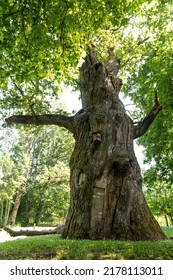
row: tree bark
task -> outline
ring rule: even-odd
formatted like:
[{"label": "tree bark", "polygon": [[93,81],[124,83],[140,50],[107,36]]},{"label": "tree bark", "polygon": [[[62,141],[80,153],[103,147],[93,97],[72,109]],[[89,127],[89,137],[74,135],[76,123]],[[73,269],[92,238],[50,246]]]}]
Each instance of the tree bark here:
[{"label": "tree bark", "polygon": [[169,227],[169,223],[167,215],[164,215],[165,219],[166,226]]},{"label": "tree bark", "polygon": [[117,75],[120,68],[120,62],[117,58],[113,59],[111,56],[109,61],[104,65],[99,61],[95,52],[90,50],[81,69],[81,76],[80,80],[82,104],[83,108],[75,116],[70,118],[66,117],[62,123],[62,117],[49,115],[47,122],[47,117],[43,116],[16,116],[11,117],[6,120],[8,124],[14,123],[35,124],[55,124],[66,127],[72,132],[76,141],[70,164],[71,173],[70,178],[71,193],[70,206],[64,230],[61,237],[68,238],[75,238],[137,240],[157,240],[166,238],[159,225],[153,216],[145,200],[142,189],[142,179],[139,166],[134,152],[133,143],[134,139],[144,134],[148,129],[161,109],[160,105],[157,101],[151,111],[146,118],[135,126],[131,118],[127,115],[123,104],[119,98],[119,93],[122,85],[122,81]]},{"label": "tree bark", "polygon": [[40,200],[38,204],[38,207],[37,207],[34,219],[34,224],[37,225],[38,225],[40,218],[42,210],[44,203],[43,198],[40,198]]},{"label": "tree bark", "polygon": [[71,159],[71,175],[70,179],[71,189],[71,196],[70,207],[63,234],[63,238],[80,238],[101,239],[144,240],[153,240],[164,239],[165,236],[146,203],[142,190],[142,179],[139,166],[134,152],[133,143],[133,139],[145,133],[149,127],[159,111],[152,111],[136,129],[131,119],[126,113],[123,105],[119,98],[119,93],[122,83],[121,79],[116,76],[117,72],[117,66],[110,72],[103,64],[99,62],[95,53],[90,53],[87,57],[81,69],[81,89],[82,103],[84,111],[80,114],[76,115],[74,120],[76,144]]},{"label": "tree bark", "polygon": [[15,225],[16,221],[16,219],[18,211],[20,204],[22,195],[26,192],[25,191],[23,184],[19,189],[16,196],[13,209],[11,216],[11,221],[12,225]]},{"label": "tree bark", "polygon": [[8,224],[9,217],[10,213],[11,203],[10,199],[6,198],[6,202],[5,211],[4,223],[5,225]]},{"label": "tree bark", "polygon": [[61,234],[63,229],[63,226],[58,227],[54,229],[44,230],[18,230],[20,231],[13,230],[10,228],[6,226],[3,226],[4,230],[10,234],[10,236],[14,237],[21,236],[38,236],[42,235],[57,234]]},{"label": "tree bark", "polygon": [[57,125],[61,127],[63,127],[67,129],[71,132],[73,132],[73,117],[71,117],[60,115],[54,115],[48,114],[46,115],[35,115],[30,116],[26,115],[27,116],[19,115],[14,115],[10,117],[5,120],[8,126],[9,125],[14,124],[35,125]]},{"label": "tree bark", "polygon": [[155,100],[155,104],[154,106],[147,116],[141,121],[137,124],[139,125],[134,126],[134,139],[138,138],[143,135],[144,135],[146,131],[147,131],[154,120],[159,112],[162,110],[162,106],[159,103],[157,99]]},{"label": "tree bark", "polygon": [[0,227],[2,227],[3,223],[4,209],[4,204],[2,199],[1,202],[0,201],[1,205],[0,219]]},{"label": "tree bark", "polygon": [[32,209],[32,204],[33,194],[32,189],[31,189],[27,191],[26,202],[25,207],[26,205],[25,212],[25,216],[23,225],[26,226],[30,225],[29,224],[30,218],[30,213]]}]

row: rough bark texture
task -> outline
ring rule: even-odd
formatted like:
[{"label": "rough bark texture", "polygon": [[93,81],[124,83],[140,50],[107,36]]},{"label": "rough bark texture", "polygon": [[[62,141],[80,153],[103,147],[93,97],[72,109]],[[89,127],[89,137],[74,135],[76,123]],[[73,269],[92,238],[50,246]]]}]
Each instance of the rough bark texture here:
[{"label": "rough bark texture", "polygon": [[[156,105],[150,113],[138,126],[134,127],[133,122],[129,116],[125,113],[124,107],[118,96],[122,83],[121,79],[116,76],[118,72],[119,64],[119,60],[113,67],[109,67],[109,61],[105,66],[99,62],[95,53],[92,53],[87,56],[86,60],[81,69],[81,91],[83,106],[84,110],[74,117],[74,121],[76,145],[71,160],[71,198],[70,207],[63,235],[63,237],[76,238],[107,239],[153,240],[164,239],[165,237],[163,233],[148,207],[144,198],[142,190],[142,180],[139,166],[134,153],[133,144],[133,139],[140,135],[144,134],[156,116],[155,110]],[[159,103],[157,108],[161,109]]]},{"label": "rough bark texture", "polygon": [[64,117],[56,115],[30,116],[12,116],[5,121],[9,124],[15,123],[32,124],[54,124],[65,127],[73,133],[76,141],[70,164],[71,172],[70,178],[71,192],[71,198],[69,211],[62,237],[67,238],[75,238],[137,240],[157,240],[166,238],[164,234],[157,223],[147,205],[142,190],[142,180],[139,166],[134,153],[133,144],[134,139],[144,134],[148,129],[161,109],[157,99],[153,108],[149,114],[140,122],[135,126],[132,120],[126,113],[123,105],[119,98],[119,94],[122,83],[121,79],[117,76],[120,66],[120,61],[115,57],[110,56],[109,61],[104,65],[98,60],[95,52],[91,51],[87,56],[81,70],[81,94],[83,109],[78,112],[74,117]]},{"label": "rough bark texture", "polygon": [[31,124],[38,125],[57,125],[63,127],[64,127],[70,131],[73,132],[73,117],[71,117],[60,115],[56,115],[46,114],[48,115],[43,115],[39,116],[39,115],[32,116],[14,115],[6,119],[7,126],[8,125],[14,124],[18,124],[33,125]]}]

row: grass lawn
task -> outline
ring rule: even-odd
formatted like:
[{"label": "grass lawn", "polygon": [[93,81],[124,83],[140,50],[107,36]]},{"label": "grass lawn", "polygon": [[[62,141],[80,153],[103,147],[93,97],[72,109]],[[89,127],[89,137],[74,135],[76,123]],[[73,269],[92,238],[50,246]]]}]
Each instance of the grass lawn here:
[{"label": "grass lawn", "polygon": [[[50,236],[31,237],[24,239],[20,239],[13,241],[8,241],[0,244],[0,260],[18,260],[16,259],[25,260],[42,260],[40,259],[49,260],[124,260],[173,260],[173,240],[168,239],[168,240],[153,242],[145,241],[138,241],[134,242],[130,241],[112,241],[106,240],[102,241],[80,240],[62,240],[59,236],[55,235],[48,235]],[[168,228],[164,227],[163,229],[165,233],[168,237],[173,235],[173,227]]]}]

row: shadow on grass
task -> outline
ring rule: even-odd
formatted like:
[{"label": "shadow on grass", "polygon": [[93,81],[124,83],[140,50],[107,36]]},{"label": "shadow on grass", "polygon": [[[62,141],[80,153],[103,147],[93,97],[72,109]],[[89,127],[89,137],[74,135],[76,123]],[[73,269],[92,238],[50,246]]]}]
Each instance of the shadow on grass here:
[{"label": "shadow on grass", "polygon": [[40,259],[49,260],[169,260],[173,259],[173,241],[169,240],[154,242],[149,242],[139,241],[135,242],[129,241],[112,241],[108,240],[102,241],[80,240],[64,240],[54,235],[55,236],[33,237],[25,239],[18,240],[5,242],[0,244],[0,259],[12,260],[23,259],[42,260]]}]

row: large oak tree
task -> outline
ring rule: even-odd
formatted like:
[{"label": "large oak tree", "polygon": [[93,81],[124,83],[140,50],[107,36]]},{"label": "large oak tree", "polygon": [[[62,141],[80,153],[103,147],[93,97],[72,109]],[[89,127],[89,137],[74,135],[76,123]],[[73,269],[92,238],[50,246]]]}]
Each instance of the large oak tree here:
[{"label": "large oak tree", "polygon": [[[145,118],[135,124],[126,111],[119,97],[122,81],[118,75],[121,63],[111,48],[107,57],[108,47],[105,40],[105,49],[102,44],[106,32],[106,38],[115,37],[115,32],[127,24],[130,17],[135,15],[143,1],[97,1],[28,1],[24,1],[8,1],[7,5],[2,5],[2,43],[3,49],[1,53],[3,63],[1,69],[2,77],[1,88],[5,95],[3,108],[13,107],[16,114],[5,119],[7,124],[42,125],[57,125],[68,129],[73,135],[76,141],[70,164],[71,173],[70,178],[71,196],[70,207],[62,237],[100,239],[107,238],[116,239],[149,240],[165,239],[165,237],[147,205],[142,190],[142,180],[139,166],[133,150],[133,141],[144,134],[162,109],[155,94],[155,104]],[[43,97],[54,95],[56,86],[62,80],[67,83],[75,80],[79,71],[79,78],[77,83],[81,93],[82,109],[73,116],[61,114],[50,114],[47,102],[42,102]],[[82,55],[84,59],[81,68],[79,65]],[[121,40],[122,33],[116,37]],[[104,55],[99,55],[102,50]],[[138,47],[142,44],[138,42]]]}]

